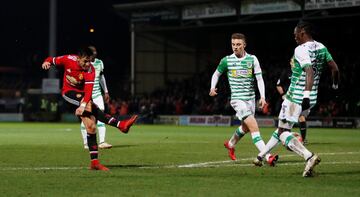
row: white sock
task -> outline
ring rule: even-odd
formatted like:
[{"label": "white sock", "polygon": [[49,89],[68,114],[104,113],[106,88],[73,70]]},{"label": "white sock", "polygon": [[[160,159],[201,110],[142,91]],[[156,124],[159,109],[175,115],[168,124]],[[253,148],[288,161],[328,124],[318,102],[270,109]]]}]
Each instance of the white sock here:
[{"label": "white sock", "polygon": [[266,161],[268,161],[271,155],[270,153],[267,153],[265,156]]},{"label": "white sock", "polygon": [[87,144],[87,132],[85,126],[83,122],[81,122],[81,127],[80,125],[81,131],[81,133],[83,140],[84,145]]},{"label": "white sock", "polygon": [[287,130],[280,135],[280,139],[284,144],[286,146],[293,151],[302,157],[306,160],[312,156],[312,154],[307,148],[303,146],[301,142],[289,132]]},{"label": "white sock", "polygon": [[228,143],[228,146],[231,148],[233,148],[238,142],[246,133],[243,131],[241,126],[239,127],[238,127],[230,139]]},{"label": "white sock", "polygon": [[99,121],[97,121],[97,127],[99,135],[99,144],[105,142],[106,128],[104,123]]},{"label": "white sock", "polygon": [[261,137],[260,132],[258,131],[254,131],[256,132],[251,132],[252,139],[254,144],[257,148],[259,151],[260,152],[264,150],[265,148],[265,144]]},{"label": "white sock", "polygon": [[264,156],[264,154],[267,161],[270,155],[269,152],[279,144],[280,140],[278,136],[278,130],[275,130],[272,135],[270,139],[267,143],[264,150],[259,153],[258,156],[262,157],[263,158]]}]

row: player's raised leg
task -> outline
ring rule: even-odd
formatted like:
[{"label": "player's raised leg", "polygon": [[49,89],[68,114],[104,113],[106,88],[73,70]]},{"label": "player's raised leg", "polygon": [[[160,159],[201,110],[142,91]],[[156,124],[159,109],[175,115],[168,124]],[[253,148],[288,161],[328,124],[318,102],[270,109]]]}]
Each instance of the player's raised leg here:
[{"label": "player's raised leg", "polygon": [[108,114],[106,114],[102,111],[94,104],[92,104],[92,112],[85,111],[84,113],[87,113],[95,116],[97,120],[98,120],[104,123],[117,128],[122,132],[126,134],[127,133],[128,133],[130,128],[136,121],[138,116],[136,115],[131,116],[131,118],[124,120],[118,120],[114,117]]}]

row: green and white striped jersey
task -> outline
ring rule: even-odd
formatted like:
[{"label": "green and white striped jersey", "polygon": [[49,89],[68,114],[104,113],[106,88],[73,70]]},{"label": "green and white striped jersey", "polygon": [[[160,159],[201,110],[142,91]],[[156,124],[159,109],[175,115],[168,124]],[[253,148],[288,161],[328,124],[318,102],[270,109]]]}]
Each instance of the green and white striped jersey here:
[{"label": "green and white striped jersey", "polygon": [[227,75],[231,91],[231,100],[250,100],[255,99],[255,95],[254,84],[255,75],[261,75],[261,68],[258,60],[255,55],[251,55],[246,53],[244,57],[239,58],[234,54],[222,58],[217,68],[218,72],[222,73],[227,72]]},{"label": "green and white striped jersey", "polygon": [[96,61],[92,62],[93,67],[94,65],[95,71],[95,76],[93,89],[92,94],[92,98],[94,99],[102,95],[100,84],[100,73],[103,72],[104,66],[102,60],[95,58],[95,60]]},{"label": "green and white striped jersey", "polygon": [[303,97],[303,91],[305,90],[305,86],[306,72],[302,69],[309,66],[312,66],[314,73],[314,81],[312,89],[310,93],[310,105],[313,106],[316,104],[318,88],[321,74],[324,67],[329,61],[333,60],[331,55],[328,51],[326,47],[321,43],[316,41],[310,41],[296,47],[294,55],[291,61],[292,71],[291,81],[290,85],[286,94],[286,98],[293,102],[301,105]]}]

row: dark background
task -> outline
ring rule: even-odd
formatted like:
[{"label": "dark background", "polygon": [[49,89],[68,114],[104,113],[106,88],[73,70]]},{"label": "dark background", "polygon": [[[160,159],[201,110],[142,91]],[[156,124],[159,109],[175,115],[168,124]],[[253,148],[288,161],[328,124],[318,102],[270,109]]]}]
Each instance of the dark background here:
[{"label": "dark background", "polygon": [[[101,0],[103,1],[87,0],[72,1],[66,0],[57,0],[57,51],[56,55],[60,55],[72,53],[81,45],[93,44],[98,48],[99,58],[106,62],[105,67],[106,71],[111,70],[111,73],[118,73],[118,76],[109,75],[108,80],[126,75],[129,70],[130,54],[129,28],[127,20],[118,16],[112,8],[112,4],[120,1]],[[47,76],[47,72],[41,70],[40,67],[44,58],[48,56],[49,40],[49,1],[41,0],[39,1],[2,1],[0,9],[0,24],[1,32],[0,41],[1,45],[0,50],[0,58],[1,56],[0,68],[15,68],[20,69],[19,72],[26,72],[25,81],[29,76],[28,87],[39,87],[41,84],[41,78]],[[94,28],[95,32],[91,33],[89,28]],[[34,78],[40,79],[34,81]]]},{"label": "dark background", "polygon": [[[91,44],[97,47],[100,59],[105,62],[105,73],[109,90],[113,98],[129,95],[130,51],[130,38],[129,23],[127,19],[119,16],[111,6],[116,3],[137,2],[135,1],[105,0],[100,1],[90,0],[78,0],[74,1],[64,0],[57,0],[57,55],[73,53],[79,46]],[[218,62],[223,56],[231,54],[230,42],[226,42],[230,36],[232,32],[241,32],[246,34],[248,39],[247,51],[257,56],[262,66],[268,98],[274,103],[277,99],[277,94],[274,87],[281,70],[286,67],[296,45],[292,32],[298,20],[278,20],[274,22],[239,24],[217,27],[209,27],[187,28],[179,30],[173,29],[150,32],[152,33],[166,35],[169,39],[182,40],[187,44],[196,44],[198,48],[215,55],[210,57],[209,69],[198,74],[202,77],[194,76],[195,81],[190,80],[177,84],[177,88],[169,87],[178,92],[171,92],[167,95],[182,95],[178,87],[185,87],[182,92],[191,92],[185,84],[191,84],[198,83],[198,79],[203,79],[197,89],[201,89],[201,98],[210,104],[214,102],[207,95],[212,73],[215,69]],[[44,0],[34,1],[27,1],[2,1],[0,8],[0,89],[10,89],[15,88],[23,91],[32,88],[41,88],[41,80],[49,74],[41,69],[41,64],[48,55],[49,31],[49,1]],[[321,17],[308,20],[316,25],[319,34],[314,38],[325,44],[339,66],[341,73],[340,90],[335,92],[331,90],[329,72],[325,70],[319,90],[319,105],[332,99],[345,108],[340,116],[359,116],[359,67],[360,57],[358,47],[360,43],[358,23],[360,19],[359,14],[346,17],[346,13],[360,13],[360,7],[354,7],[329,10],[338,17]],[[282,18],[274,14],[262,15],[260,19]],[[91,33],[89,28],[94,28],[95,32]],[[219,19],[225,22],[229,18]],[[207,24],[205,20],[198,24]],[[293,13],[297,15],[300,19],[300,13]],[[326,16],[327,12],[321,13]]]}]

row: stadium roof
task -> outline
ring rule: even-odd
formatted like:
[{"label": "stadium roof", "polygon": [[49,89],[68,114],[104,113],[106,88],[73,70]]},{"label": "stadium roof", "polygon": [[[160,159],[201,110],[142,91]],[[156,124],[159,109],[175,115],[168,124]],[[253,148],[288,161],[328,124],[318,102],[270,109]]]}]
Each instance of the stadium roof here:
[{"label": "stadium roof", "polygon": [[352,0],[334,1],[330,3],[326,1],[316,1],[316,2],[301,0],[279,0],[253,1],[249,0],[235,1],[229,0],[225,1],[213,0],[155,0],[153,1],[142,1],[119,3],[113,5],[113,7],[119,15],[127,19],[135,25],[135,31],[153,31],[174,30],[192,28],[230,26],[247,24],[268,23],[292,21],[297,21],[300,19],[327,19],[345,17],[359,16],[360,0]]}]

